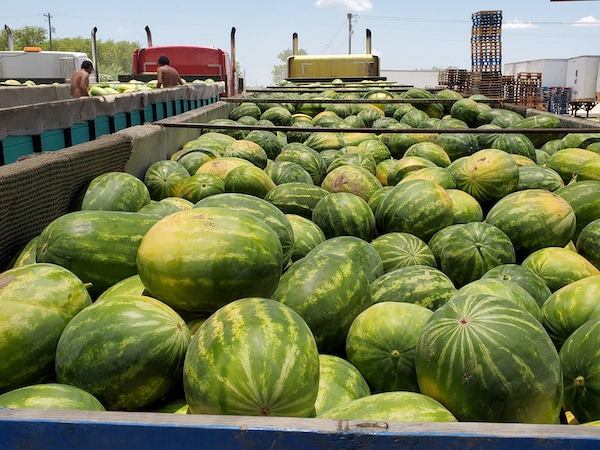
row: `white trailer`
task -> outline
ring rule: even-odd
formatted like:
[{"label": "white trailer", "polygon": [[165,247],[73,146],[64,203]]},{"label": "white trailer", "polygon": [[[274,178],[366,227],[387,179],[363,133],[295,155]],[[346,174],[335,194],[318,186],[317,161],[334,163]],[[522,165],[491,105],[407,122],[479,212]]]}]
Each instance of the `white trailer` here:
[{"label": "white trailer", "polygon": [[515,76],[519,73],[542,73],[542,87],[566,87],[567,65],[568,59],[538,59],[532,60],[509,63],[505,63],[503,75]]},{"label": "white trailer", "polygon": [[[83,61],[90,60],[85,52],[65,52],[53,51],[29,50],[27,51],[0,51],[0,80],[14,79],[19,81],[34,80],[43,80],[68,81],[74,71],[79,70]],[[96,82],[96,76],[94,72],[90,77],[91,82]]]},{"label": "white trailer", "polygon": [[566,86],[572,89],[571,99],[576,100],[588,100],[595,101],[596,97],[596,92],[598,81],[598,76],[600,56],[578,56],[580,57],[569,58],[567,66],[567,75]]}]

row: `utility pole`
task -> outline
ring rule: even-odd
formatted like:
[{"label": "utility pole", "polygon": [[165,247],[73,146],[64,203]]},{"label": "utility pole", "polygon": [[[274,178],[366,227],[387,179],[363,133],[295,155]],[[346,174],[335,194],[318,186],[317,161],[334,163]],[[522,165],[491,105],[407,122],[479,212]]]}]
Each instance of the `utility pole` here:
[{"label": "utility pole", "polygon": [[49,39],[50,51],[52,51],[52,33],[53,29],[51,23],[51,19],[52,17],[49,12],[48,14],[44,14],[44,17],[46,17],[48,21],[49,33]]},{"label": "utility pole", "polygon": [[353,17],[352,13],[348,13],[347,15],[349,28],[348,41],[348,54],[351,54],[351,38],[353,33],[352,26],[352,17]]}]

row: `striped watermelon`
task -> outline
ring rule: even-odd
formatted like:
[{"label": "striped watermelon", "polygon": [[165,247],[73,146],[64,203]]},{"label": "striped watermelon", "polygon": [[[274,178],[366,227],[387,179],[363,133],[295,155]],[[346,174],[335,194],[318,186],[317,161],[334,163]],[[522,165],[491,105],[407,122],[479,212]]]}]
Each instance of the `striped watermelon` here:
[{"label": "striped watermelon", "polygon": [[42,409],[63,410],[74,410],[105,411],[103,405],[92,395],[84,390],[74,386],[56,383],[48,383],[31,385],[13,390],[0,395],[0,408]]},{"label": "striped watermelon", "polygon": [[428,240],[437,231],[452,224],[454,218],[452,203],[444,188],[429,180],[413,180],[397,185],[382,200],[375,214],[377,228],[380,234],[392,232],[406,232],[414,235],[424,240]]},{"label": "striped watermelon", "polygon": [[248,116],[256,118],[254,119],[259,119],[262,113],[259,107],[255,103],[251,102],[242,102],[232,110],[229,114],[229,119],[238,121],[241,117]]},{"label": "striped watermelon", "polygon": [[546,161],[545,165],[559,173],[565,184],[569,183],[579,171],[584,163],[591,160],[598,159],[600,155],[592,151],[576,148],[565,148],[558,151],[550,156]]},{"label": "striped watermelon", "polygon": [[317,417],[341,420],[364,420],[410,422],[457,422],[456,418],[443,405],[429,397],[418,393],[398,391],[376,394],[357,399],[326,411]]},{"label": "striped watermelon", "polygon": [[398,183],[404,183],[411,180],[418,179],[426,179],[435,182],[447,190],[456,188],[456,182],[454,178],[447,169],[440,167],[429,167],[422,169],[412,171],[402,178]]},{"label": "striped watermelon", "polygon": [[278,302],[261,298],[245,298],[233,302],[219,309],[202,324],[194,336],[185,359],[183,379],[185,394],[191,414],[230,414],[260,416],[281,416],[308,417],[313,414],[319,386],[319,356],[314,337],[303,319],[290,308]]},{"label": "striped watermelon", "polygon": [[481,222],[472,222],[458,225],[445,241],[441,243],[440,264],[441,270],[459,287],[479,278],[489,270],[501,264],[515,263],[516,259],[514,247],[508,236],[500,229],[492,225]]},{"label": "striped watermelon", "polygon": [[312,218],[313,211],[316,205],[321,199],[330,193],[318,186],[308,184],[299,182],[292,182],[279,185],[268,192],[264,199],[276,206],[282,211],[287,214],[294,214],[299,215],[308,219]]},{"label": "striped watermelon", "polygon": [[152,200],[160,200],[167,197],[175,197],[179,195],[179,191],[183,183],[190,175],[187,169],[177,161],[167,160],[162,160],[154,163],[146,170],[143,181],[149,192]]},{"label": "striped watermelon", "polygon": [[64,268],[53,264],[38,263],[10,269],[0,274],[0,357],[2,361],[0,368],[0,394],[26,385],[44,382],[54,379],[54,362],[56,345],[62,332],[71,319],[82,310],[91,304],[91,299],[85,286],[73,273]]},{"label": "striped watermelon", "polygon": [[600,219],[591,222],[581,230],[576,242],[576,249],[578,253],[592,263],[595,267],[600,269]]},{"label": "striped watermelon", "polygon": [[491,148],[500,150],[513,155],[520,155],[528,158],[536,162],[536,156],[535,147],[531,140],[526,136],[522,134],[514,134],[499,134],[497,138],[492,143]]},{"label": "striped watermelon", "polygon": [[386,177],[387,185],[392,186],[396,185],[407,175],[412,172],[427,168],[436,167],[434,163],[429,160],[419,156],[405,156],[397,160],[394,160],[394,165],[390,167]]},{"label": "striped watermelon", "polygon": [[600,271],[591,263],[582,256],[575,252],[561,247],[547,247],[533,252],[523,260],[522,265],[532,271],[544,281],[552,292],[556,291],[561,288],[580,279],[596,275],[600,275]]},{"label": "striped watermelon", "polygon": [[519,167],[519,181],[516,190],[537,189],[542,189],[554,192],[558,189],[564,186],[564,182],[557,172],[550,168],[543,166],[533,165],[535,166],[525,166]]},{"label": "striped watermelon", "polygon": [[373,303],[384,302],[400,302],[413,303],[434,310],[446,303],[455,293],[456,289],[452,281],[441,271],[432,267],[423,265],[413,265],[391,270],[371,283],[371,295]]},{"label": "striped watermelon", "polygon": [[327,173],[329,173],[339,167],[346,165],[353,165],[364,168],[370,173],[375,174],[377,164],[374,158],[367,154],[359,153],[355,151],[358,147],[354,146],[347,146],[340,149],[339,153],[328,166]]},{"label": "striped watermelon", "polygon": [[517,187],[519,178],[518,166],[512,157],[506,151],[491,149],[484,149],[476,152],[468,158],[460,172],[453,174],[456,181],[457,188],[462,190],[473,196],[478,202],[495,201],[514,191]]},{"label": "striped watermelon", "polygon": [[384,186],[376,191],[372,194],[368,201],[369,206],[370,206],[374,214],[384,196],[388,194],[394,186]]},{"label": "striped watermelon", "polygon": [[198,170],[201,166],[209,161],[220,157],[220,155],[214,154],[199,150],[193,150],[195,151],[190,151],[179,158],[177,162],[187,170],[190,175],[194,175]]},{"label": "striped watermelon", "polygon": [[582,229],[591,222],[600,218],[600,181],[596,180],[585,180],[576,182],[560,188],[554,192],[568,202],[572,207],[576,217],[576,228],[574,238],[575,241]]},{"label": "striped watermelon", "polygon": [[432,142],[420,142],[422,143],[417,143],[408,148],[404,156],[418,156],[429,160],[439,167],[447,167],[451,162],[449,156],[441,146]]},{"label": "striped watermelon", "polygon": [[493,296],[478,294],[459,295],[434,312],[423,328],[416,351],[416,373],[421,392],[434,398],[444,405],[461,421],[481,421],[539,423],[558,423],[563,391],[561,367],[557,351],[541,324],[530,314],[513,302]]},{"label": "striped watermelon", "polygon": [[317,254],[303,258],[296,262],[282,275],[278,286],[271,298],[289,306],[301,316],[312,330],[321,353],[333,351],[345,343],[347,332],[354,318],[371,304],[369,280],[359,264],[350,258],[334,254]]},{"label": "striped watermelon", "polygon": [[273,181],[266,172],[258,167],[251,165],[242,165],[229,171],[224,180],[225,192],[242,193],[253,195],[262,198],[271,190],[276,186]]},{"label": "striped watermelon", "polygon": [[393,232],[381,235],[374,239],[371,244],[379,254],[382,260],[385,273],[398,268],[414,265],[425,265],[433,267],[437,266],[434,255],[424,241],[417,237],[409,233]]},{"label": "striped watermelon", "polygon": [[453,205],[454,219],[453,224],[459,224],[473,222],[478,222],[482,221],[484,216],[482,208],[479,202],[471,195],[459,189],[447,189],[446,191],[451,200]]},{"label": "striped watermelon", "polygon": [[312,215],[312,221],[319,226],[327,238],[339,236],[355,236],[367,241],[372,240],[375,234],[375,217],[369,205],[363,198],[348,192],[337,192],[323,197],[315,206]]},{"label": "striped watermelon", "polygon": [[209,161],[208,161],[198,168],[195,173],[209,173],[218,176],[224,181],[230,171],[242,165],[253,167],[257,167],[250,162],[241,158],[233,157],[220,157]]},{"label": "striped watermelon", "polygon": [[216,175],[208,173],[198,173],[186,179],[181,186],[179,192],[179,196],[192,203],[196,203],[202,199],[209,196],[222,193],[225,191],[225,183],[221,178]]},{"label": "striped watermelon", "polygon": [[199,207],[191,210],[178,212],[165,217],[146,233],[137,253],[137,265],[140,277],[150,293],[176,309],[202,313],[211,313],[220,307],[239,298],[258,295],[270,296],[277,286],[283,268],[283,253],[279,236],[263,221],[240,211],[232,211],[219,207]]},{"label": "striped watermelon", "polygon": [[138,274],[129,277],[124,279],[116,283],[112,286],[105,290],[95,301],[97,302],[107,297],[118,295],[138,295],[151,296],[143,284]]},{"label": "striped watermelon", "polygon": [[81,205],[81,210],[123,211],[128,211],[135,212],[151,201],[150,192],[144,183],[136,177],[130,174],[122,172],[107,172],[93,179],[87,188],[83,197]]},{"label": "striped watermelon", "polygon": [[84,282],[93,284],[89,287],[90,295],[95,298],[106,289],[121,280],[137,273],[136,259],[138,248],[145,234],[159,219],[155,217],[134,212],[116,211],[77,211],[59,217],[49,224],[41,233],[36,256],[36,261],[57,264],[70,270]]},{"label": "striped watermelon", "polygon": [[432,311],[422,306],[410,303],[394,302],[381,302],[371,306],[356,317],[349,330],[346,342],[346,351],[347,359],[362,373],[370,387],[372,393],[377,393],[397,390],[419,392],[415,369],[415,348],[421,331],[425,323],[431,315]]},{"label": "striped watermelon", "polygon": [[160,219],[170,214],[183,210],[190,209],[193,207],[193,203],[185,199],[177,197],[167,197],[159,201],[152,201],[148,204],[140,209],[137,213],[155,216]]},{"label": "striped watermelon", "polygon": [[524,288],[536,301],[540,308],[551,294],[550,290],[545,282],[531,270],[523,266],[516,264],[504,264],[491,269],[482,276],[482,279],[492,278],[513,282]]},{"label": "striped watermelon", "polygon": [[293,214],[286,214],[286,216],[292,226],[294,239],[293,245],[293,249],[291,257],[291,261],[294,262],[304,257],[315,247],[326,240],[325,236],[321,229],[312,221],[303,217]]},{"label": "striped watermelon", "polygon": [[351,165],[344,165],[334,169],[326,175],[321,185],[322,188],[331,193],[335,193],[344,192],[353,194],[367,201],[373,193],[382,187],[382,185],[373,173],[362,167]]},{"label": "striped watermelon", "polygon": [[556,346],[560,348],[568,337],[578,328],[588,321],[600,316],[600,305],[598,301],[600,294],[600,276],[592,276],[573,282],[551,294],[542,306],[542,322]]},{"label": "striped watermelon", "polygon": [[320,185],[326,175],[327,165],[320,153],[308,146],[303,144],[288,144],[281,148],[281,153],[275,158],[274,162],[285,162],[283,161],[293,162],[299,165],[303,168],[310,174],[315,185]]},{"label": "striped watermelon", "polygon": [[183,319],[174,311],[163,303],[153,298],[133,295],[121,295],[106,298],[86,308],[70,321],[61,336],[56,349],[56,374],[59,382],[79,387],[93,395],[109,410],[136,410],[149,405],[163,396],[178,380],[181,375],[185,354],[190,341],[189,331]]},{"label": "striped watermelon", "polygon": [[9,264],[8,268],[12,268],[19,267],[29,264],[35,263],[36,261],[37,244],[39,240],[39,235],[31,239],[21,250],[13,259]]},{"label": "striped watermelon", "polygon": [[293,229],[291,224],[284,213],[272,204],[260,198],[246,194],[234,193],[225,193],[205,198],[197,203],[193,208],[214,207],[221,207],[251,215],[262,221],[270,227],[278,235],[283,251],[283,265],[285,266],[290,260],[294,245],[294,238]]},{"label": "striped watermelon", "polygon": [[268,158],[264,149],[259,145],[254,142],[245,139],[241,139],[233,142],[226,147],[222,154],[225,157],[235,157],[244,159],[249,161],[256,166],[262,169],[266,167]]},{"label": "striped watermelon", "polygon": [[534,298],[523,288],[514,282],[500,279],[488,278],[482,278],[466,284],[455,293],[456,296],[467,294],[482,294],[495,296],[506,299],[515,303],[523,308],[541,322],[541,312],[540,307]]},{"label": "striped watermelon", "polygon": [[572,207],[561,197],[549,191],[536,189],[518,191],[508,195],[500,200],[491,208],[486,217],[485,222],[500,228],[510,238],[517,253],[526,256],[530,253],[541,248],[551,246],[563,247],[573,238],[576,227],[576,217]]},{"label": "striped watermelon", "polygon": [[311,176],[303,167],[296,163],[289,161],[277,161],[270,164],[265,168],[265,172],[273,181],[277,185],[293,182],[297,182],[306,183],[311,185],[314,184]]},{"label": "striped watermelon", "polygon": [[368,242],[360,238],[353,236],[338,236],[326,240],[313,248],[308,254],[310,256],[321,254],[333,254],[343,256],[352,259],[362,268],[370,282],[383,275],[383,263],[379,254],[373,246]]},{"label": "striped watermelon", "polygon": [[319,357],[319,387],[316,401],[315,402],[315,413],[318,415],[332,408],[356,399],[364,397],[371,394],[368,384],[359,370],[346,360],[333,355],[320,354]]},{"label": "striped watermelon", "polygon": [[591,422],[600,419],[600,318],[596,318],[585,323],[568,337],[561,349],[559,354],[562,367],[565,390],[564,395],[565,408],[573,414],[579,423]]},{"label": "striped watermelon", "polygon": [[[561,121],[555,114],[537,114],[525,118],[509,126],[509,128],[514,129],[557,128],[561,128]],[[541,147],[546,142],[550,140],[555,139],[562,134],[553,132],[540,134],[541,133],[525,133],[525,135],[529,137],[536,148]]]}]

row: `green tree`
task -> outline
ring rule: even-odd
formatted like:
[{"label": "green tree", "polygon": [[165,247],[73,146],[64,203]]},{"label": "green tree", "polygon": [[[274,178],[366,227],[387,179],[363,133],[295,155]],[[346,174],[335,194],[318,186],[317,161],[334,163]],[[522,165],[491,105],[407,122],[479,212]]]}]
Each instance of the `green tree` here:
[{"label": "green tree", "polygon": [[[276,85],[278,84],[288,76],[287,69],[287,61],[288,57],[292,55],[292,49],[288,48],[277,55],[277,58],[283,63],[274,66],[271,73],[273,78],[273,84]],[[299,49],[298,52],[299,55],[306,55],[309,53],[304,49]]]},{"label": "green tree", "polygon": [[[47,32],[43,27],[27,26],[19,29],[12,30],[14,45],[14,50],[21,50],[25,47],[29,46],[34,47],[43,47],[43,45],[47,39]],[[8,51],[8,38],[6,30],[4,28],[0,33],[0,50]]]}]

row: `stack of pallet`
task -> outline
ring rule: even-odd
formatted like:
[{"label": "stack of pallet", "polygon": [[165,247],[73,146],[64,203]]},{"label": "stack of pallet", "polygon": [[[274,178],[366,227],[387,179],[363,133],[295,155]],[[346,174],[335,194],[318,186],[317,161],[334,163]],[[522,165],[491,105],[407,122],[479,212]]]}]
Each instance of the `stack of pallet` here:
[{"label": "stack of pallet", "polygon": [[568,114],[570,98],[571,98],[571,88],[563,87],[558,87],[554,86],[548,88],[548,98],[547,103],[548,107],[548,111],[557,114]]},{"label": "stack of pallet", "polygon": [[446,69],[439,72],[438,77],[438,84],[454,91],[461,93],[469,93],[469,84],[470,79],[468,71],[465,69]]},{"label": "stack of pallet", "polygon": [[502,93],[500,98],[505,102],[510,103],[515,103],[516,95],[516,79],[512,76],[506,75],[502,77]]},{"label": "stack of pallet", "polygon": [[492,98],[500,98],[502,94],[502,77],[501,73],[502,59],[501,31],[502,27],[502,11],[481,11],[472,14],[471,51],[472,68],[471,71],[471,92],[474,94],[482,94]]},{"label": "stack of pallet", "polygon": [[542,104],[542,73],[538,72],[519,72],[516,76],[516,103],[518,104],[536,107]]}]

